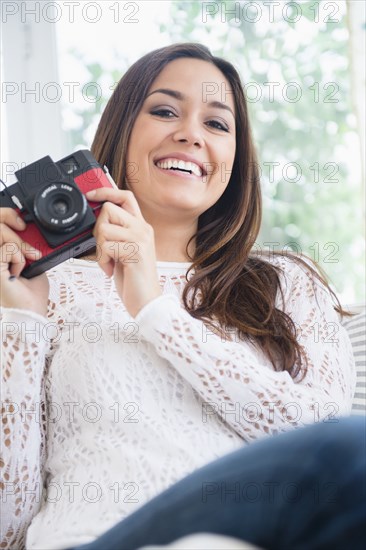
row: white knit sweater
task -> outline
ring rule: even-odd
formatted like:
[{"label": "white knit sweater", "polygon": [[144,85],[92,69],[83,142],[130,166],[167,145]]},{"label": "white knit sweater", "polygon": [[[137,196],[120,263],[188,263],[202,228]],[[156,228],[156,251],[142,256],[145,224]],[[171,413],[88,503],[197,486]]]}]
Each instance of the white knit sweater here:
[{"label": "white knit sweater", "polygon": [[4,484],[2,504],[1,538],[7,548],[22,549],[26,535],[26,549],[59,549],[90,542],[147,501],[195,469],[257,438],[350,412],[355,383],[354,365],[350,342],[333,309],[328,293],[316,282],[314,287],[307,271],[285,257],[270,260],[285,269],[281,280],[285,295],[284,303],[278,297],[278,306],[290,314],[296,324],[308,370],[303,382],[294,381],[287,372],[275,372],[269,361],[259,349],[227,331],[227,338],[214,334],[182,308],[181,296],[189,263],[156,262],[163,294],[146,305],[134,320],[126,311],[116,292],[113,279],[107,278],[96,263],[83,260],[71,260],[49,271],[50,297],[47,318],[28,311],[2,308],[2,343],[3,461],[0,465]]}]

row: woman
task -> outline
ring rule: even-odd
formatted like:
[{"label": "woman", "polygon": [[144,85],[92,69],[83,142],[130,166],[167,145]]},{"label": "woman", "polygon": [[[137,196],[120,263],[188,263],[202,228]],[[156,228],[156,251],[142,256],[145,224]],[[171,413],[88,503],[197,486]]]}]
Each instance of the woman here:
[{"label": "woman", "polygon": [[91,150],[98,161],[108,166],[119,190],[99,189],[87,199],[105,202],[94,229],[97,246],[94,256],[67,262],[30,281],[19,277],[26,257],[38,252],[22,252],[21,241],[12,229],[20,228],[13,211],[2,209],[2,252],[10,242],[19,247],[1,263],[4,339],[5,467],[6,492],[3,527],[6,544],[20,546],[27,530],[26,548],[64,548],[88,543],[188,473],[258,438],[349,412],[355,383],[351,345],[334,309],[329,288],[307,262],[293,256],[274,255],[262,258],[252,250],[260,226],[261,204],[259,181],[245,100],[237,71],[226,61],[213,57],[204,46],[179,43],[153,52],[138,60],[124,75],[104,111]]}]

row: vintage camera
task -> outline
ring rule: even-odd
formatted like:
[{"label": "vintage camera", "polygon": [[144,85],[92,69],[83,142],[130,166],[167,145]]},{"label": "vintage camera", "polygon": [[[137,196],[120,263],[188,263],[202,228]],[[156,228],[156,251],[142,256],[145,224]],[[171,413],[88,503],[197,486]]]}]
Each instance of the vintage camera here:
[{"label": "vintage camera", "polygon": [[116,187],[107,168],[100,165],[88,150],[80,150],[54,163],[49,155],[15,172],[17,182],[1,191],[0,196],[0,207],[9,207],[17,209],[20,217],[28,224],[25,230],[17,232],[20,238],[42,252],[42,258],[34,261],[26,259],[26,265],[21,274],[24,278],[31,278],[42,273],[66,260],[79,256],[94,248],[96,244],[92,232],[103,203],[87,201],[84,193],[102,187]]}]

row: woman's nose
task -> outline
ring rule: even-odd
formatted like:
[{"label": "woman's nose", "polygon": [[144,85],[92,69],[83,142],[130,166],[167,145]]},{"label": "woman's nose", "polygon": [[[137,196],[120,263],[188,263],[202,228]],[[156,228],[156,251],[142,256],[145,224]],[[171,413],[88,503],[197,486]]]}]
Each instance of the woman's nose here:
[{"label": "woman's nose", "polygon": [[191,120],[185,120],[187,121],[182,121],[178,128],[175,131],[173,137],[174,141],[184,142],[202,147],[204,143],[204,140],[202,132],[202,128],[199,123]]}]

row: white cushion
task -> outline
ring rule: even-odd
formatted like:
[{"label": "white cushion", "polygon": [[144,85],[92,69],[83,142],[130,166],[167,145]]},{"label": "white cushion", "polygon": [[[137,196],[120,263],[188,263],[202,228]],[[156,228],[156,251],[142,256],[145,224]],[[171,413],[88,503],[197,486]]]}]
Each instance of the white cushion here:
[{"label": "white cushion", "polygon": [[198,534],[190,535],[176,540],[168,545],[158,546],[145,546],[138,550],[208,550],[262,550],[257,547],[235,538],[219,535],[200,533]]}]

